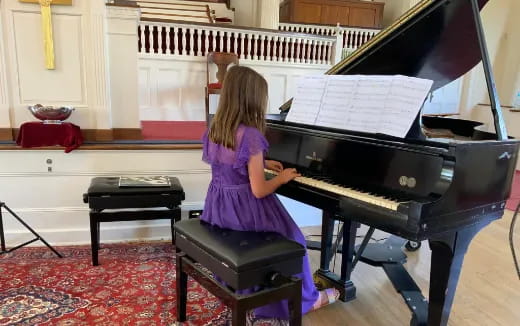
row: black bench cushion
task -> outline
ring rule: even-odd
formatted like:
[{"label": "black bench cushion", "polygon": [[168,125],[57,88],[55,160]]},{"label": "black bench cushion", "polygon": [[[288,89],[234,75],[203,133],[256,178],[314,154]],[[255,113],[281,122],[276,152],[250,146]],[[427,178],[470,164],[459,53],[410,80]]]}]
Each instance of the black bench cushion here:
[{"label": "black bench cushion", "polygon": [[87,195],[91,197],[96,197],[112,195],[122,196],[164,194],[177,194],[181,197],[180,200],[184,200],[185,195],[179,180],[175,177],[170,177],[170,187],[119,187],[119,177],[96,177],[91,180],[91,183],[88,189]]},{"label": "black bench cushion", "polygon": [[174,226],[177,236],[183,236],[188,240],[220,260],[236,272],[240,272],[255,269],[300,257],[305,256],[305,248],[298,243],[287,239],[276,233],[270,232],[263,232],[235,231],[226,229],[222,229],[208,224],[197,219],[191,219],[178,222]]}]

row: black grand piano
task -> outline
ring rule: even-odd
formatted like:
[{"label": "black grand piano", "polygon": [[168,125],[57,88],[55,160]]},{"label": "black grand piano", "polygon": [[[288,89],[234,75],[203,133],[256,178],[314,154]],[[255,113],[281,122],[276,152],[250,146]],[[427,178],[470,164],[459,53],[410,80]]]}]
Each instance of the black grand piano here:
[{"label": "black grand piano", "polygon": [[[405,138],[335,129],[286,122],[285,117],[290,107],[290,102],[283,106],[281,114],[268,120],[266,136],[270,144],[268,158],[280,161],[287,167],[296,167],[303,176],[279,188],[278,193],[323,210],[320,268],[314,277],[340,288],[344,302],[355,298],[355,287],[349,276],[358,260],[382,267],[412,312],[411,325],[446,325],[448,320],[465,253],[474,235],[491,222],[502,217],[510,191],[519,148],[518,141],[508,139],[493,79],[480,18],[480,10],[489,0],[425,0],[350,56],[329,70],[327,74],[404,75],[434,80],[433,90],[440,88],[463,75],[482,62],[487,80],[496,133],[485,132],[478,122],[448,118],[419,116]],[[403,259],[393,253],[385,253],[367,241],[375,228],[415,242],[427,240],[432,251],[429,300],[425,299],[417,286],[401,264]],[[333,245],[332,233],[335,220],[343,221],[342,243],[338,248]],[[329,270],[331,256],[338,250],[342,253],[341,276]],[[359,223],[371,227],[361,246],[353,247]],[[453,135],[447,138],[426,136],[424,130],[435,136],[440,129]]]}]

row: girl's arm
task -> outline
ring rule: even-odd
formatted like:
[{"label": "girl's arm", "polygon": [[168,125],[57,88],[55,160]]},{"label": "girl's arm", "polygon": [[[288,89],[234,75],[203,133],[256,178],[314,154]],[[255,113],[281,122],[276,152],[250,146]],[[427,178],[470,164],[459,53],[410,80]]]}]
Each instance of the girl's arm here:
[{"label": "girl's arm", "polygon": [[295,169],[285,169],[282,171],[275,177],[269,180],[265,180],[263,153],[261,152],[250,157],[248,164],[249,177],[253,194],[257,198],[262,198],[275,192],[278,187],[290,181],[296,177],[300,176]]}]

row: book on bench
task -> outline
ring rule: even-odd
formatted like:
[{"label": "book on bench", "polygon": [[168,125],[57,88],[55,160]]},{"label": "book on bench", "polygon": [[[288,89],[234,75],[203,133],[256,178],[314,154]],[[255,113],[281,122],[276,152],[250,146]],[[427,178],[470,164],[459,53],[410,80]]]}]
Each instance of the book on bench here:
[{"label": "book on bench", "polygon": [[171,187],[170,179],[168,176],[121,176],[119,180],[119,187]]}]

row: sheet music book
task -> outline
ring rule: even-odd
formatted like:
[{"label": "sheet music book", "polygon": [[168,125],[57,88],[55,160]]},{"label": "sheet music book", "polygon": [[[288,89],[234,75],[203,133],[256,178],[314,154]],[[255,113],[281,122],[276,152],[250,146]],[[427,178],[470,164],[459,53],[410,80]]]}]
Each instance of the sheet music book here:
[{"label": "sheet music book", "polygon": [[170,187],[171,185],[169,177],[165,176],[148,176],[144,177],[140,176],[121,176],[119,180],[119,187]]},{"label": "sheet music book", "polygon": [[371,133],[381,133],[404,138],[408,132],[431,88],[434,81],[398,75],[390,76],[339,75],[325,75],[321,76],[306,76],[298,82],[291,109],[286,120],[291,122],[364,132]]}]

